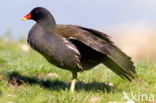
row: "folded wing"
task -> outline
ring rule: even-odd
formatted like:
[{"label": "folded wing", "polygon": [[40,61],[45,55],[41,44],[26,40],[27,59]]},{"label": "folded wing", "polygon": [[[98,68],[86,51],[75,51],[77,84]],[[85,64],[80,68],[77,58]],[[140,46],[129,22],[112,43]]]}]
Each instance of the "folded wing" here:
[{"label": "folded wing", "polygon": [[[131,81],[135,76],[135,68],[132,61],[131,62],[131,58],[124,53],[116,46],[114,44],[109,38],[110,37],[105,34],[96,30],[86,28],[77,26],[69,25],[68,26],[62,25],[58,25],[58,29],[56,31],[57,33],[70,40],[75,40],[79,41],[95,50],[98,52],[103,54],[104,56],[103,61],[102,63],[104,64],[110,69],[114,72],[121,77],[125,79],[127,79]],[[65,31],[61,31],[61,29],[63,30],[67,30]]]}]

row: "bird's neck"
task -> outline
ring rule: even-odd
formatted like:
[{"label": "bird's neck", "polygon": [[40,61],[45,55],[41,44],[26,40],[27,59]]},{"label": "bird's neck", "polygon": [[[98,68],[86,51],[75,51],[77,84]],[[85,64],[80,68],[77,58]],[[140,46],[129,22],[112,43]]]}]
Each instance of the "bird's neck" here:
[{"label": "bird's neck", "polygon": [[49,31],[53,31],[56,26],[56,23],[53,17],[51,16],[52,17],[47,17],[42,19],[37,22],[43,29],[44,27],[44,30]]}]

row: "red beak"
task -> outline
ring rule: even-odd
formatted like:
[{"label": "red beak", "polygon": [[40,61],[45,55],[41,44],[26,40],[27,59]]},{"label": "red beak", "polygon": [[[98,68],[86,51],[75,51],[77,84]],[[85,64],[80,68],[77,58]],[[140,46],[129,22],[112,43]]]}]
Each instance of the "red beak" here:
[{"label": "red beak", "polygon": [[23,21],[31,19],[31,17],[32,17],[30,13],[29,13],[21,19],[23,20]]}]

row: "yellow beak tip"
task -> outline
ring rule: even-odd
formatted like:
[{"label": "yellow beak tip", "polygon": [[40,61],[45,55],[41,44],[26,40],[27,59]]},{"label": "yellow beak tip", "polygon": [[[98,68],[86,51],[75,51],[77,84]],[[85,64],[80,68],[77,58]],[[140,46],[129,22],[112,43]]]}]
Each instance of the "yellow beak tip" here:
[{"label": "yellow beak tip", "polygon": [[28,20],[28,19],[24,17],[20,20],[24,21]]}]

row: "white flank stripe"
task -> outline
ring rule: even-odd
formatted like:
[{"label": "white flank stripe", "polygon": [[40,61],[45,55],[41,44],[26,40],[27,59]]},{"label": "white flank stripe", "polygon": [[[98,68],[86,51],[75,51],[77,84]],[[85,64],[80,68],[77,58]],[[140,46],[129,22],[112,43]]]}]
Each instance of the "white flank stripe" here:
[{"label": "white flank stripe", "polygon": [[79,51],[73,46],[71,45],[69,41],[67,41],[64,37],[63,39],[65,43],[66,43],[68,48],[75,51],[76,53],[80,55]]},{"label": "white flank stripe", "polygon": [[68,43],[67,45],[69,49],[70,47],[70,49],[75,51],[75,52],[79,54],[78,50],[70,45]]}]

